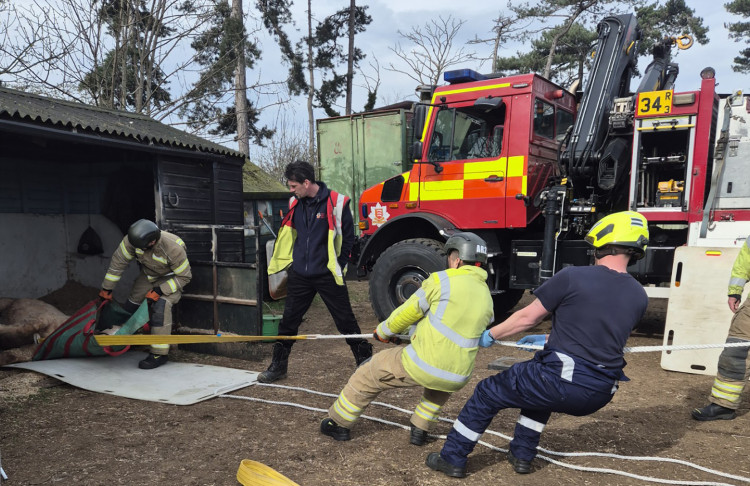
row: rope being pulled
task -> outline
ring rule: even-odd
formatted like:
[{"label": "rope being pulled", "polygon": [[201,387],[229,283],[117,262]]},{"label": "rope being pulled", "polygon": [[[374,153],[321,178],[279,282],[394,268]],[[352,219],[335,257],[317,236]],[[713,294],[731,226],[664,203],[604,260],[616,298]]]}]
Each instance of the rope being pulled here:
[{"label": "rope being pulled", "polygon": [[[737,347],[750,347],[750,340],[749,342],[729,343],[703,344],[669,345],[645,346],[636,346],[623,348],[624,352],[636,353],[662,351],[671,351],[688,350]],[[512,347],[537,350],[543,349],[543,346],[538,346],[525,344],[521,345],[511,341],[494,341],[498,344]]]},{"label": "rope being pulled", "polygon": [[[246,342],[274,340],[312,340],[335,339],[374,339],[372,334],[327,335],[319,334],[314,334],[291,336],[266,336],[217,334],[217,335],[96,335],[95,339],[100,346],[142,345],[165,344],[212,343]],[[743,347],[750,347],[750,342],[733,343],[666,345],[625,347],[624,351],[630,353],[690,350],[720,348]],[[512,341],[494,341],[500,345],[531,350],[539,350],[543,347],[525,344],[520,345]],[[408,336],[397,336],[403,339],[408,340]]]},{"label": "rope being pulled", "polygon": [[[650,477],[614,469],[573,465],[553,459],[547,455],[562,457],[601,457],[631,461],[665,462],[685,466],[725,478],[750,484],[750,478],[726,473],[685,461],[677,459],[648,456],[628,456],[610,453],[588,452],[559,452],[539,447],[539,451],[545,454],[537,454],[538,458],[559,466],[578,471],[610,474],[627,477],[652,483],[699,486],[731,486],[726,483],[709,481],[698,481],[678,480]],[[244,400],[268,404],[294,407],[316,412],[327,413],[327,409],[319,408],[300,404],[293,402],[269,400],[252,397],[229,395],[219,395],[220,397]],[[256,383],[256,386],[262,386],[303,392],[332,398],[336,398],[338,395],[297,387],[274,384],[266,384]],[[410,426],[363,414],[360,418],[409,430]],[[409,415],[413,412],[384,402],[373,401],[372,405],[389,408]],[[507,449],[500,448],[481,440],[478,443],[492,450],[507,453]],[[497,436],[509,441],[513,438],[493,430],[486,430],[486,434]],[[452,424],[455,421],[440,416],[438,420]],[[436,435],[430,435],[439,439],[446,439],[446,435]]]}]

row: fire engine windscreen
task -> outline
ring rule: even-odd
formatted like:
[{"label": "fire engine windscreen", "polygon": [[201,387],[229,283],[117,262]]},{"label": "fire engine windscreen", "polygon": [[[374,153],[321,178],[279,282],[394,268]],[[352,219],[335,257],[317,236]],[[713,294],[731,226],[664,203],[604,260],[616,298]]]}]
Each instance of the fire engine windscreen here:
[{"label": "fire engine windscreen", "polygon": [[502,146],[503,127],[505,120],[505,107],[503,103],[498,107],[490,110],[486,110],[473,106],[454,108],[439,107],[431,140],[428,158],[429,162],[440,162],[479,158],[489,158],[499,156]]}]

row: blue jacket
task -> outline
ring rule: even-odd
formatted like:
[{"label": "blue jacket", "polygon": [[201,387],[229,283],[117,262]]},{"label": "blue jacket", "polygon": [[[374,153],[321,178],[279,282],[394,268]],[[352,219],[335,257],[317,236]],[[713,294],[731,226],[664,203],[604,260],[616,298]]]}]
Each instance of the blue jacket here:
[{"label": "blue jacket", "polygon": [[[332,196],[332,193],[323,182],[315,182],[321,187],[314,198],[290,199],[290,211],[284,219],[274,249],[274,253],[267,273],[272,274],[290,267],[297,274],[308,277],[324,275],[329,272],[333,273],[338,285],[343,285],[343,277],[354,240],[353,219],[348,206],[350,199],[342,195]],[[337,214],[341,215],[339,223]]]}]

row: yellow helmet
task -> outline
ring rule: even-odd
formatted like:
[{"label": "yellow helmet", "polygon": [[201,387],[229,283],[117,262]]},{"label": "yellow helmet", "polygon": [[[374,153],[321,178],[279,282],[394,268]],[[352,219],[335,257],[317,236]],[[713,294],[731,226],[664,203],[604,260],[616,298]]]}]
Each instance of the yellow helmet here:
[{"label": "yellow helmet", "polygon": [[597,249],[610,245],[635,249],[635,259],[643,258],[648,242],[649,235],[647,219],[639,213],[632,211],[624,211],[611,214],[601,219],[590,229],[585,238],[587,242]]}]

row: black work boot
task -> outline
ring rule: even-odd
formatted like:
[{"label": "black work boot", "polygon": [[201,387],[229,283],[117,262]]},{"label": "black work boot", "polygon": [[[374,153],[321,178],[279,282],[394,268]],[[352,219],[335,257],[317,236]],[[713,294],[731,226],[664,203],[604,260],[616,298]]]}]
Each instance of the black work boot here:
[{"label": "black work boot", "polygon": [[287,376],[288,358],[292,347],[286,347],[282,342],[276,342],[273,347],[272,361],[267,370],[258,375],[257,380],[262,383],[272,383]]},{"label": "black work boot", "polygon": [[357,367],[364,363],[372,357],[372,344],[366,341],[362,341],[355,344],[351,344],[350,346],[356,362]]},{"label": "black work boot", "polygon": [[337,424],[330,418],[325,418],[321,423],[320,430],[322,434],[329,436],[333,438],[338,441],[346,441],[350,440],[350,430]]},{"label": "black work boot", "polygon": [[531,462],[521,459],[515,457],[510,450],[507,455],[507,459],[512,466],[514,470],[517,474],[527,474],[531,472]]},{"label": "black work boot", "polygon": [[702,408],[697,408],[692,410],[691,414],[694,419],[700,421],[727,420],[731,420],[735,418],[736,414],[735,410],[718,405],[714,403],[711,403]]},{"label": "black work boot", "polygon": [[451,464],[441,457],[439,453],[433,452],[427,456],[425,464],[433,470],[442,472],[448,476],[458,478],[462,478],[466,476],[466,469],[461,467],[455,466]]},{"label": "black work boot", "polygon": [[421,446],[430,440],[429,439],[428,432],[414,425],[411,425],[410,438],[410,442],[412,445]]},{"label": "black work boot", "polygon": [[139,362],[139,369],[154,369],[163,365],[168,361],[168,355],[163,355],[149,354],[149,356]]}]

